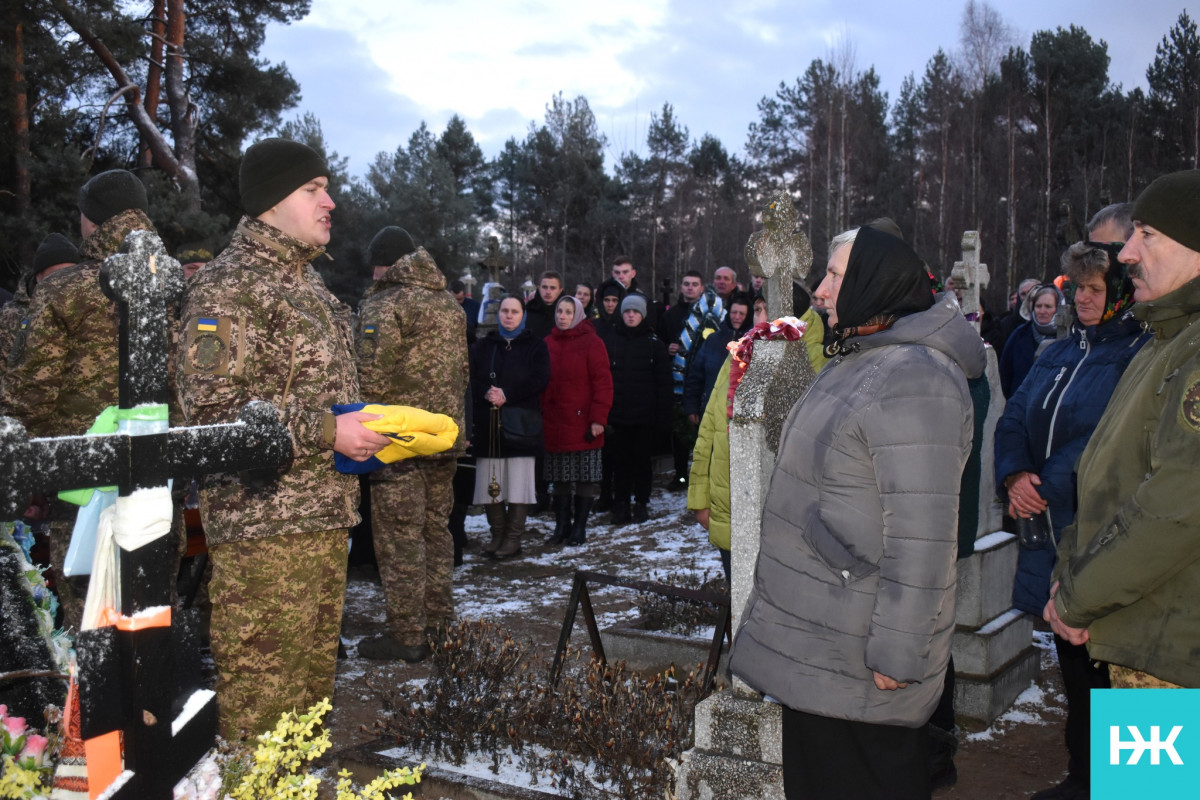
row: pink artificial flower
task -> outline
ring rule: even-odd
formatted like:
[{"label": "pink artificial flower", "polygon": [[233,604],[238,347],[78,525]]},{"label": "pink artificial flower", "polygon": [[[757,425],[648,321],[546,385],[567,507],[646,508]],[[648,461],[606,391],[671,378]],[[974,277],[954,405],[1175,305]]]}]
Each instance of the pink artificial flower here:
[{"label": "pink artificial flower", "polygon": [[2,719],[8,715],[8,710],[6,704],[0,704],[0,719]]},{"label": "pink artificial flower", "polygon": [[37,734],[30,734],[26,739],[24,747],[18,757],[18,761],[25,769],[35,769],[44,766],[45,753],[48,743],[47,737]]},{"label": "pink artificial flower", "polygon": [[26,720],[22,717],[6,717],[3,720],[5,732],[14,739],[23,734],[26,728]]}]

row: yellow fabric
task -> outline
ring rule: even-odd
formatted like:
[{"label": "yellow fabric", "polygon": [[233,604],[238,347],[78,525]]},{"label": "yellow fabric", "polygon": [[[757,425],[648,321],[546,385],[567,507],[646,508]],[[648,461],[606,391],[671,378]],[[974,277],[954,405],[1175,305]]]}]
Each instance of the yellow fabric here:
[{"label": "yellow fabric", "polygon": [[394,405],[366,404],[361,410],[365,413],[383,415],[378,419],[363,422],[364,427],[387,436],[393,442],[374,455],[379,461],[388,464],[412,457],[438,454],[452,448],[458,436],[458,427],[452,418],[443,414],[437,414],[413,407]]}]

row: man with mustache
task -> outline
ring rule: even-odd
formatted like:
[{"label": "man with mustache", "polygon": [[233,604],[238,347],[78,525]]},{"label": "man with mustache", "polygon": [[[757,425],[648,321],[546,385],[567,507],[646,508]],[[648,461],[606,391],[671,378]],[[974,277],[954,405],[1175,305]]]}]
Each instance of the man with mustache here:
[{"label": "man with mustache", "polygon": [[1108,663],[1113,688],[1200,687],[1200,663],[1195,658],[1200,618],[1200,497],[1193,488],[1200,462],[1200,341],[1193,326],[1200,320],[1200,170],[1186,170],[1159,177],[1142,192],[1133,208],[1135,231],[1118,257],[1128,268],[1136,289],[1134,314],[1155,337],[1131,360],[1078,464],[1078,510],[1075,524],[1063,531],[1050,599],[1043,614],[1056,633],[1074,644],[1087,644],[1089,656]]}]

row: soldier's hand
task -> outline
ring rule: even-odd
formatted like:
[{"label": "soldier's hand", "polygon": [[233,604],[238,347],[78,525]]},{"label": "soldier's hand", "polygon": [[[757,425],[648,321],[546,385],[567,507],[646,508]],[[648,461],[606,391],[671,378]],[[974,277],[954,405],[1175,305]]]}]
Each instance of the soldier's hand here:
[{"label": "soldier's hand", "polygon": [[366,461],[391,442],[388,438],[363,426],[363,422],[381,418],[381,415],[368,413],[359,411],[339,415],[336,419],[336,436],[333,450],[355,461]]},{"label": "soldier's hand", "polygon": [[671,343],[668,348],[670,355],[674,356],[682,350],[682,346],[677,343]]}]

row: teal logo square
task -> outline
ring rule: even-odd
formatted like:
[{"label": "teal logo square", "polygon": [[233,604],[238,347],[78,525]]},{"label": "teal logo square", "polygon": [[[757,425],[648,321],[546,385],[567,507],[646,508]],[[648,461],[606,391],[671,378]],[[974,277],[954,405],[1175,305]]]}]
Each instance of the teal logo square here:
[{"label": "teal logo square", "polygon": [[1190,796],[1200,784],[1200,689],[1107,689],[1091,691],[1091,797],[1095,800],[1127,800],[1134,797]]}]

